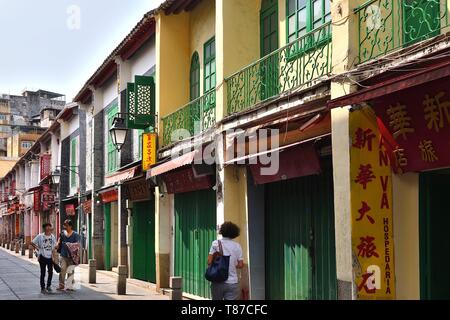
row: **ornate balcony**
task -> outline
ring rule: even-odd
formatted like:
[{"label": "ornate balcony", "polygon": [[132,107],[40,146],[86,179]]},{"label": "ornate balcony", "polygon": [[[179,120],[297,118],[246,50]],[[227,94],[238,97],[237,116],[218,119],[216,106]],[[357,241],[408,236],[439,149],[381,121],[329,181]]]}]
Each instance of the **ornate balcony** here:
[{"label": "ornate balcony", "polygon": [[362,5],[354,10],[357,16],[359,37],[359,63],[363,63],[388,53],[396,49],[407,47],[415,43],[432,37],[440,34],[442,29],[449,26],[447,0],[371,0]]},{"label": "ornate balcony", "polygon": [[192,101],[168,116],[162,118],[163,136],[163,145],[167,146],[176,142],[196,135],[214,126],[216,121],[216,94],[214,90],[207,93],[199,98]]},{"label": "ornate balcony", "polygon": [[332,68],[332,58],[331,23],[327,23],[320,27],[277,50],[239,71],[226,79],[227,91],[227,108],[228,114],[236,113],[250,108],[260,103],[275,97],[289,91],[299,89],[304,86],[313,81],[331,74]]}]

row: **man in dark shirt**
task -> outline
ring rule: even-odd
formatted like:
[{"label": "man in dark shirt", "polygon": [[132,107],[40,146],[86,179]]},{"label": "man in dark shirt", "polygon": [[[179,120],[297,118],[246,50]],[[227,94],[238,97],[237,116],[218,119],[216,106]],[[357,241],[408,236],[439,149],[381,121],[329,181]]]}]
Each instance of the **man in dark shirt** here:
[{"label": "man in dark shirt", "polygon": [[[61,271],[59,277],[59,286],[58,290],[65,290],[65,286],[66,276],[68,274],[68,278],[73,280],[74,268],[72,267],[74,264],[71,257],[66,243],[77,243],[80,241],[80,237],[78,233],[73,230],[73,224],[71,220],[68,219],[64,221],[63,226],[64,231],[61,233],[58,245],[58,249],[60,249],[61,253]],[[72,270],[68,273],[69,267]],[[66,290],[72,290],[71,287]]]}]

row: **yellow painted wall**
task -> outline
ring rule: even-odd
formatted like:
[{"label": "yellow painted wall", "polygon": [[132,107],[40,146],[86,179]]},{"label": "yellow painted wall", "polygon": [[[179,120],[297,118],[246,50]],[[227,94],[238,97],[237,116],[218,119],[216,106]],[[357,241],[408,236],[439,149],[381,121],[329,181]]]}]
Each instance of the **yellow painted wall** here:
[{"label": "yellow painted wall", "polygon": [[[224,221],[230,221],[238,225],[241,230],[240,236],[235,240],[240,243],[243,251],[244,262],[247,266],[249,260],[248,251],[248,239],[247,230],[248,222],[247,199],[247,175],[245,167],[231,166],[225,167],[225,176],[223,188],[224,200]],[[241,282],[242,288],[248,288],[249,279],[248,277],[247,268],[245,268],[242,275]]]},{"label": "yellow painted wall", "polygon": [[246,66],[254,62],[260,58],[260,14],[261,0],[216,0],[216,36],[217,62],[217,95],[216,116],[217,120],[222,119],[226,113],[226,86],[222,85],[222,81]]},{"label": "yellow painted wall", "polygon": [[397,299],[405,300],[411,300],[420,299],[419,239],[419,175],[415,173],[409,173],[401,176],[397,175],[393,175],[393,187],[394,235],[395,269]]},{"label": "yellow painted wall", "polygon": [[[189,14],[184,12],[178,15],[173,15],[167,16],[163,14],[158,15],[156,19],[156,64],[158,67],[156,69],[156,99],[157,111],[161,118],[172,113],[185,104],[189,98],[189,69],[190,65],[189,24]],[[160,143],[162,143],[162,122],[160,122]]]},{"label": "yellow painted wall", "polygon": [[205,0],[200,2],[198,6],[190,13],[190,41],[189,70],[190,68],[190,62],[195,51],[199,54],[200,62],[200,95],[203,95],[204,91],[204,85],[203,81],[204,73],[204,44],[215,36],[215,0]]}]

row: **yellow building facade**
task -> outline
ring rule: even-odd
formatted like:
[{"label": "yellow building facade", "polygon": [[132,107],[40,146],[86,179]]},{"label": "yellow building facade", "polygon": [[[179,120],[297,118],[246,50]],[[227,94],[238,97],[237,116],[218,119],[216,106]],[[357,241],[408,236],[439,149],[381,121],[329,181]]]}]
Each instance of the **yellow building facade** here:
[{"label": "yellow building facade", "polygon": [[[422,249],[421,173],[413,170],[400,174],[394,170],[393,158],[381,168],[383,185],[384,216],[372,225],[359,225],[357,202],[364,193],[355,191],[355,157],[353,127],[368,125],[382,116],[366,91],[383,86],[397,73],[407,73],[406,66],[418,63],[448,49],[445,41],[448,28],[449,1],[415,2],[411,4],[390,0],[356,1],[290,1],[205,0],[197,2],[166,1],[156,13],[156,109],[159,116],[159,162],[146,176],[159,180],[156,195],[156,232],[157,284],[161,289],[168,286],[170,276],[183,276],[185,295],[196,298],[210,298],[209,289],[203,277],[206,256],[211,241],[216,238],[219,226],[225,221],[232,221],[239,225],[242,234],[235,240],[242,246],[245,266],[241,274],[241,298],[258,299],[418,299],[447,294],[444,290],[436,288],[424,279],[422,267],[428,264]],[[261,156],[261,150],[254,149],[249,141],[265,142],[269,140],[253,133],[261,129],[276,130],[277,145],[271,145],[269,154],[280,152],[280,174],[267,180],[254,172],[260,163],[251,160]],[[376,240],[377,250],[369,251],[358,240],[365,231],[379,234],[384,231],[385,241]],[[197,154],[213,149],[216,162],[209,164],[195,162]],[[426,28],[420,20],[412,19],[412,12],[436,17]],[[374,126],[374,139],[386,140],[382,127]],[[368,107],[376,111],[358,119]],[[317,165],[306,168],[305,163]]]}]

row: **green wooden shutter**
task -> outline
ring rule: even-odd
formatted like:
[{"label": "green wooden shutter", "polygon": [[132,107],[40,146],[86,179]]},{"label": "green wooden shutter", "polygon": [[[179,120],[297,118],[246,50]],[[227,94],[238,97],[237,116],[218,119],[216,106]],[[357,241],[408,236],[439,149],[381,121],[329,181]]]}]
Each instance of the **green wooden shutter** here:
[{"label": "green wooden shutter", "polygon": [[450,228],[450,211],[448,208],[448,196],[450,188],[450,169],[438,171],[420,173],[419,196],[419,202],[420,260],[420,289],[421,299],[442,300],[450,299],[450,275],[448,271],[448,266],[450,263],[450,242],[448,239],[447,234]]},{"label": "green wooden shutter", "polygon": [[104,205],[104,254],[105,270],[110,271],[111,269],[111,204],[109,203]]},{"label": "green wooden shutter", "polygon": [[118,153],[113,143],[112,138],[109,132],[109,129],[112,127],[113,121],[118,112],[118,107],[117,103],[110,107],[107,113],[108,126],[108,134],[107,132],[108,139],[107,143],[108,159],[107,164],[108,164],[107,168],[107,172],[110,173],[115,172],[118,168]]},{"label": "green wooden shutter", "polygon": [[135,76],[135,83],[134,94],[135,98],[134,109],[135,119],[134,124],[134,128],[139,129],[144,129],[150,127],[155,128],[155,116],[156,111],[155,104],[155,83],[153,77],[145,76]]},{"label": "green wooden shutter", "polygon": [[324,171],[321,175],[305,177],[272,183],[265,186],[266,240],[266,295],[268,299],[285,300],[336,299],[337,295],[334,228],[333,186],[331,163],[323,167]]},{"label": "green wooden shutter", "polygon": [[207,259],[211,243],[216,237],[216,193],[212,190],[205,190],[175,195],[175,275],[183,277],[183,291],[201,297],[210,298],[210,284],[205,280],[204,275],[207,265]]},{"label": "green wooden shutter", "polygon": [[77,176],[75,172],[77,164],[77,137],[71,140],[71,149],[70,166],[72,167],[70,173],[70,184],[73,188],[77,186]]},{"label": "green wooden shutter", "polygon": [[208,93],[212,93],[206,98],[202,100],[202,108],[203,112],[207,111],[215,107],[216,103],[215,88],[216,90],[216,51],[215,38],[213,38],[206,43],[205,42],[204,49],[204,94],[207,95]]},{"label": "green wooden shutter", "polygon": [[127,127],[130,128],[135,128],[135,118],[134,114],[135,110],[135,83],[127,83],[126,99],[127,103],[127,112],[129,113],[127,119]]},{"label": "green wooden shutter", "polygon": [[133,214],[132,218],[133,228],[133,277],[137,279],[154,283],[156,282],[156,267],[155,244],[155,220],[154,201],[137,202],[133,204]]}]

